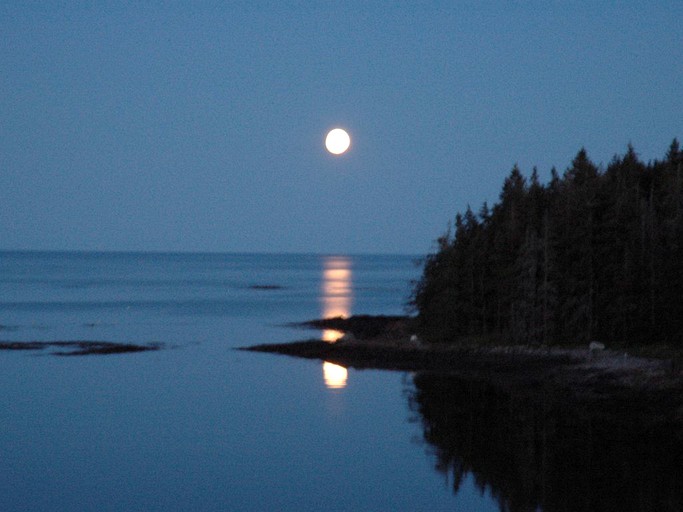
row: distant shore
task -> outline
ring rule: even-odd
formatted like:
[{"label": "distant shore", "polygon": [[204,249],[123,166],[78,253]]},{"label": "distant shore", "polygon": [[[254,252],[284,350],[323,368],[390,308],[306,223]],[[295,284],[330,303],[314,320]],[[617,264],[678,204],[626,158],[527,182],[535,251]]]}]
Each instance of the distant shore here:
[{"label": "distant shore", "polygon": [[592,351],[587,348],[568,348],[514,345],[509,346],[439,345],[421,343],[410,335],[412,320],[404,317],[387,317],[357,316],[347,319],[337,318],[311,321],[296,325],[303,327],[336,330],[347,334],[334,344],[317,339],[287,343],[257,345],[240,349],[256,352],[273,353],[303,358],[322,360],[357,369],[374,369],[413,372],[435,372],[453,374],[469,379],[485,380],[504,387],[529,388],[550,387],[567,390],[579,398],[594,399],[639,394],[674,409],[677,420],[683,422],[683,374],[678,364],[671,360],[640,357],[609,349]]}]

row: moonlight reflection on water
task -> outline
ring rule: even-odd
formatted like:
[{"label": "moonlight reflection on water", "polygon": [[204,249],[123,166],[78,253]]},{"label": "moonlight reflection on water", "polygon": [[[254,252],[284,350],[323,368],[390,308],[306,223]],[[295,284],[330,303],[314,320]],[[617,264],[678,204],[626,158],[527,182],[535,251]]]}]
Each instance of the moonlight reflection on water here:
[{"label": "moonlight reflection on water", "polygon": [[[351,314],[352,294],[352,275],[350,257],[329,257],[324,260],[323,267],[323,277],[320,298],[323,318],[347,317]],[[326,387],[330,389],[341,389],[346,386],[348,377],[348,369],[328,362],[323,362],[323,374]],[[336,341],[344,334],[339,331],[325,328],[322,332],[322,340],[332,343]]]},{"label": "moonlight reflection on water", "polygon": [[[339,257],[335,256],[326,258],[323,265],[323,276],[320,301],[322,308],[322,318],[348,317],[351,313],[352,299],[352,279],[351,260],[347,257]],[[322,339],[325,341],[333,342],[342,336],[343,332],[327,329],[322,331]]]},{"label": "moonlight reflection on water", "polygon": [[327,362],[323,362],[323,374],[326,387],[330,389],[341,389],[346,386],[348,377],[348,370],[342,366]]}]

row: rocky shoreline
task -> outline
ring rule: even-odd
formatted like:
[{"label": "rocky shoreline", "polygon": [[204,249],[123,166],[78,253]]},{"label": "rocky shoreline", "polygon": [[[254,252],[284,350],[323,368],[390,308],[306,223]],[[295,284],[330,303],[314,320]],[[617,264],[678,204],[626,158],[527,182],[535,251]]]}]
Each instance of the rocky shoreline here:
[{"label": "rocky shoreline", "polygon": [[580,399],[599,400],[629,397],[659,405],[672,412],[678,421],[683,422],[683,372],[672,360],[637,357],[614,350],[536,346],[442,345],[422,344],[411,335],[411,319],[403,317],[381,317],[360,316],[347,319],[340,318],[310,321],[296,326],[321,329],[334,329],[346,334],[334,344],[317,339],[279,344],[265,344],[240,348],[247,351],[272,353],[326,361],[355,369],[374,369],[410,372],[433,372],[453,375],[472,380],[486,381],[505,388],[528,389],[552,388],[565,390]]}]

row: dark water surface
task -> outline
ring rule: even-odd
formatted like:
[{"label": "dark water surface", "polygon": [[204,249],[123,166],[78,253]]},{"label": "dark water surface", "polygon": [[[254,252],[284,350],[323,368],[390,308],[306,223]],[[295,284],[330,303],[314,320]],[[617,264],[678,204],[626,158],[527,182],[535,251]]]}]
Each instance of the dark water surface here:
[{"label": "dark water surface", "polygon": [[234,255],[0,252],[0,341],[62,341],[85,340],[139,344],[162,343],[162,350],[139,353],[58,357],[47,351],[0,351],[0,511],[159,510],[431,510],[546,510],[682,510],[681,469],[683,462],[680,433],[666,424],[652,423],[640,404],[590,407],[548,390],[500,390],[486,384],[437,375],[347,370],[330,364],[273,355],[235,351],[234,347],[315,337],[335,338],[340,333],[297,330],[284,324],[321,317],[355,313],[400,314],[418,269],[407,256]]},{"label": "dark water surface", "polygon": [[433,458],[425,453],[420,426],[413,422],[405,393],[407,377],[399,373],[345,370],[314,362],[232,350],[238,346],[319,336],[320,332],[291,329],[282,325],[334,313],[402,313],[410,282],[419,272],[410,257],[376,256],[139,254],[95,253],[0,253],[0,341],[46,341],[91,340],[144,344],[162,342],[165,349],[144,353],[58,357],[42,351],[0,351],[0,511],[159,510],[448,510],[472,504],[485,511],[497,508],[472,487],[456,496],[433,468]]},{"label": "dark water surface", "polygon": [[502,510],[513,511],[579,512],[584,511],[683,511],[683,442],[680,424],[661,415],[668,405],[654,404],[648,395],[597,397],[579,400],[570,392],[539,386],[533,389],[494,386],[490,382],[467,380],[453,376],[423,373],[415,376],[410,398],[412,408],[423,425],[425,440],[433,447],[438,469],[458,493],[469,475],[474,475],[478,488],[489,489]]}]

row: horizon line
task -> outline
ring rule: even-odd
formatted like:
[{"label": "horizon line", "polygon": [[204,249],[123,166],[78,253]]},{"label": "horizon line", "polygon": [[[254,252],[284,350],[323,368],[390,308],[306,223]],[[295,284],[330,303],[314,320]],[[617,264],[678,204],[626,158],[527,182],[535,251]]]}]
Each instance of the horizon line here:
[{"label": "horizon line", "polygon": [[44,253],[67,254],[137,254],[160,255],[252,255],[257,256],[280,255],[303,256],[392,256],[423,257],[426,253],[382,252],[359,252],[353,251],[349,252],[335,251],[326,252],[276,251],[241,251],[233,250],[223,251],[203,250],[199,251],[183,250],[160,250],[106,249],[6,249],[0,248],[0,253]]}]

